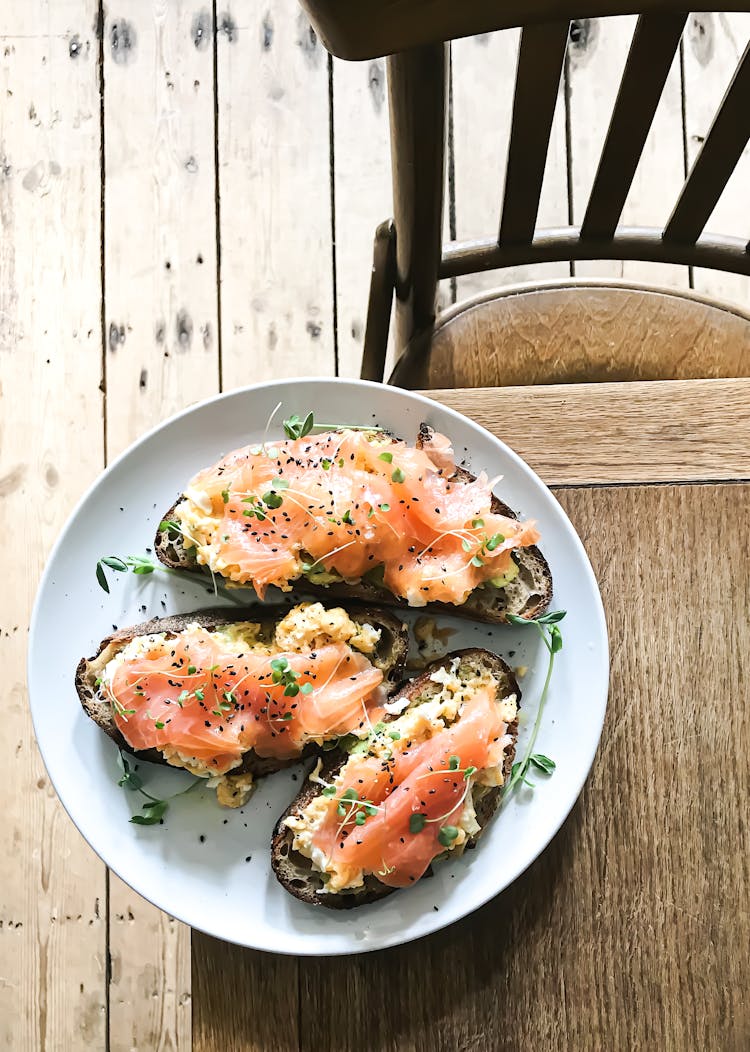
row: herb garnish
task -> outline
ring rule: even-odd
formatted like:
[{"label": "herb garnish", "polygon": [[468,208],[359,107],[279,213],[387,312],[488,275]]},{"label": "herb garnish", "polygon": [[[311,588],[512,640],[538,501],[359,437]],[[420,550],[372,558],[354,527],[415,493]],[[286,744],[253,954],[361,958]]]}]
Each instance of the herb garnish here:
[{"label": "herb garnish", "polygon": [[562,649],[563,641],[558,624],[566,615],[566,611],[549,611],[536,619],[527,619],[510,614],[506,615],[508,622],[519,626],[534,625],[538,631],[549,654],[548,667],[531,735],[523,758],[512,766],[511,775],[504,789],[504,798],[508,797],[520,782],[532,787],[535,785],[526,778],[531,766],[548,775],[555,771],[555,762],[543,754],[534,752],[534,747],[538,733],[551,679],[556,654]]},{"label": "herb garnish", "polygon": [[[298,683],[299,676],[290,666],[287,658],[282,657],[271,660],[270,664],[272,671],[272,683],[285,686],[284,696],[295,697],[300,693],[309,694],[314,690],[313,685],[310,681],[303,684]],[[292,718],[290,713],[286,718]]]},{"label": "herb garnish", "polygon": [[287,437],[293,440],[305,437],[312,431],[314,424],[314,415],[310,411],[303,421],[297,414],[293,414],[289,418],[283,421],[283,427]]},{"label": "herb garnish", "polygon": [[141,575],[149,574],[158,568],[157,564],[148,557],[140,556],[128,556],[124,559],[114,556],[109,556],[100,558],[96,565],[96,578],[99,584],[105,592],[110,593],[109,584],[104,570],[105,566],[118,572],[126,572],[131,569],[134,574]]},{"label": "herb garnish", "polygon": [[123,773],[118,781],[118,785],[131,791],[140,793],[146,799],[141,808],[141,813],[136,813],[130,818],[130,822],[137,825],[154,825],[161,821],[169,806],[170,801],[192,790],[199,782],[198,778],[184,790],[164,799],[155,798],[143,788],[143,781],[136,771],[132,769],[122,750],[118,750],[118,763]]}]

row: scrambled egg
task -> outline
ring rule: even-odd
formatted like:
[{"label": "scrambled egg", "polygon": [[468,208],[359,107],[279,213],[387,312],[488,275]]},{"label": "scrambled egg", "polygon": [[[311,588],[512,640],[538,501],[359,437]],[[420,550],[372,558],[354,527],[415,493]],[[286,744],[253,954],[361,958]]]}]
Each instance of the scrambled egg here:
[{"label": "scrambled egg", "polygon": [[[374,733],[368,744],[368,754],[384,758],[393,752],[405,749],[408,743],[424,742],[456,720],[464,702],[479,688],[494,683],[490,674],[463,679],[459,675],[460,658],[454,658],[450,667],[437,669],[429,678],[440,687],[429,699],[415,705],[385,725],[384,730]],[[313,843],[315,832],[323,825],[329,812],[330,798],[317,795],[298,815],[289,816],[284,824],[294,832],[292,848],[312,861],[314,869],[328,877],[324,891],[334,893],[363,887],[365,874],[362,868],[335,861]],[[467,780],[467,790],[461,814],[455,824],[459,834],[445,851],[462,851],[470,838],[480,831],[475,812],[474,791],[485,792],[487,787],[503,785],[503,754],[511,738],[507,736],[499,741],[499,763],[477,772]],[[513,694],[498,700],[501,718],[508,724],[517,714],[517,696]],[[325,785],[320,776],[320,760],[309,779]],[[397,712],[408,699],[396,699],[391,705],[392,710]],[[343,767],[331,784],[339,788],[343,782]],[[396,731],[401,737],[394,740],[390,735]]]},{"label": "scrambled egg", "polygon": [[[284,651],[301,652],[332,643],[345,643],[367,655],[374,652],[380,640],[381,631],[368,624],[355,622],[342,608],[325,609],[322,604],[306,602],[293,607],[276,626],[272,642],[262,639],[262,624],[255,622],[240,622],[221,626],[209,633],[227,653],[237,655],[251,651],[272,655]],[[160,750],[167,764],[185,769],[195,776],[210,779],[209,784],[216,789],[218,803],[230,807],[244,806],[254,787],[252,774],[217,776],[215,770],[200,759],[185,754],[166,744]],[[127,661],[144,657],[149,651],[165,647],[168,642],[168,634],[163,632],[136,637],[119,650],[106,664],[101,674],[101,689],[103,696],[109,697],[108,690],[119,668]],[[185,628],[186,632],[203,630],[198,622],[191,622]],[[243,760],[239,757],[234,766],[239,766]]]},{"label": "scrambled egg", "polygon": [[372,654],[376,649],[381,637],[381,631],[366,623],[360,624],[354,621],[343,608],[325,609],[321,603],[302,603],[292,609],[276,627],[275,640],[277,647],[282,650],[299,650],[314,649],[330,642],[343,642],[365,654]]}]

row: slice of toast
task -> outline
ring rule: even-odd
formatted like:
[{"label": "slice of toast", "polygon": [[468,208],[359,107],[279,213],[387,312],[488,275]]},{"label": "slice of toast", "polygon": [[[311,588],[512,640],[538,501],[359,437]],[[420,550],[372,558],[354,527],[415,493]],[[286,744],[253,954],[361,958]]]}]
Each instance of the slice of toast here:
[{"label": "slice of toast", "polygon": [[[508,614],[532,619],[541,615],[548,607],[552,597],[552,575],[546,559],[536,545],[516,550],[512,555],[520,568],[517,577],[502,589],[487,586],[476,589],[462,606],[432,601],[419,609],[426,613],[446,613],[470,618],[487,623],[504,623]],[[409,608],[407,601],[396,596],[384,586],[361,579],[356,585],[343,582],[326,585],[314,584],[301,576],[293,585],[300,591],[328,599],[358,600],[370,604]],[[198,564],[192,549],[185,547],[182,537],[167,530],[157,530],[154,549],[159,560],[170,569],[211,572]],[[516,519],[516,513],[493,495],[491,509],[493,513]],[[430,438],[433,429],[422,423],[417,440],[417,447],[421,448]],[[456,481],[472,482],[475,476],[458,466],[452,478]],[[166,513],[162,521],[173,520],[180,497]]]},{"label": "slice of toast", "polygon": [[[103,639],[94,657],[81,659],[75,673],[75,686],[84,711],[118,746],[150,762],[167,764],[162,754],[158,749],[135,751],[127,742],[114,720],[110,702],[100,696],[96,681],[109,661],[134,638],[155,633],[177,634],[189,625],[196,623],[210,632],[219,627],[247,621],[261,624],[261,639],[271,639],[276,625],[288,612],[288,607],[278,607],[276,614],[271,607],[249,606],[241,610],[223,608],[158,618],[117,631]],[[389,691],[402,675],[409,647],[408,632],[398,617],[387,611],[363,607],[346,610],[350,618],[358,624],[368,624],[381,630],[381,637],[374,654],[369,656],[373,664],[383,672],[385,689]],[[258,777],[298,762],[299,757],[286,760],[258,756],[252,749],[243,755],[242,765],[232,769],[231,775],[250,773]]]},{"label": "slice of toast", "polygon": [[[310,802],[322,792],[322,784],[308,779],[293,802],[278,820],[272,838],[272,866],[279,881],[292,895],[307,903],[335,909],[347,909],[375,901],[388,895],[396,889],[385,885],[372,875],[366,875],[363,887],[349,891],[330,893],[311,861],[293,848],[294,833],[285,823],[286,818],[299,815]],[[440,689],[440,684],[430,678],[439,669],[450,669],[454,659],[459,658],[457,673],[462,680],[488,671],[495,681],[498,701],[514,693],[520,704],[521,691],[511,669],[500,657],[484,649],[473,648],[456,652],[430,665],[416,678],[403,684],[391,697],[409,699],[409,709],[431,699]],[[467,847],[474,847],[481,833],[498,808],[502,798],[503,786],[489,787],[476,785],[472,786],[477,822],[482,829],[468,840]],[[318,776],[329,784],[349,758],[348,753],[339,749],[326,755]],[[512,742],[506,749],[503,760],[503,784],[508,780],[514,760],[518,728],[518,717],[507,727]]]}]

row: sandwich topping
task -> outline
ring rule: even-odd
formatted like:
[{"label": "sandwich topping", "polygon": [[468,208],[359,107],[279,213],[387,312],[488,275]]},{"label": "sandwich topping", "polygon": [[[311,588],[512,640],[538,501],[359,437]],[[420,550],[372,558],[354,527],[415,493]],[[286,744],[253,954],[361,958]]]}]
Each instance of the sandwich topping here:
[{"label": "sandwich topping", "polygon": [[420,449],[379,433],[345,429],[239,448],[193,478],[173,514],[173,525],[199,564],[237,584],[252,586],[261,599],[270,584],[287,591],[300,576],[316,584],[368,581],[383,586],[415,607],[433,601],[460,604],[479,586],[504,587],[519,573],[512,552],[534,544],[540,537],[533,523],[491,513],[492,483],[483,472],[474,482],[453,478],[456,466],[449,440],[433,431]]},{"label": "sandwich topping", "polygon": [[[423,876],[434,858],[446,852],[461,852],[471,836],[479,831],[474,804],[492,787],[502,785],[505,754],[513,739],[507,730],[518,712],[515,693],[498,699],[496,683],[490,675],[462,674],[456,657],[449,668],[440,668],[430,678],[437,686],[424,700],[412,705],[394,719],[376,724],[368,739],[351,745],[348,759],[328,784],[320,778],[320,763],[311,777],[324,785],[322,791],[300,812],[285,818],[285,825],[294,832],[292,848],[312,861],[313,869],[323,877],[327,894],[361,888],[369,874],[390,887],[409,886]],[[389,712],[397,711],[398,699],[387,707]]]},{"label": "sandwich topping", "polygon": [[307,743],[321,744],[346,734],[365,738],[384,713],[383,672],[370,660],[378,644],[381,630],[352,620],[343,608],[326,609],[319,603],[303,603],[292,609],[276,626],[272,635],[263,631],[263,625],[247,622],[222,626],[210,631],[194,621],[178,633],[157,633],[134,638],[110,657],[99,678],[99,692],[111,704],[114,720],[130,747],[136,750],[158,749],[169,763],[201,776],[215,778],[220,803],[236,807],[245,802],[252,786],[252,777],[245,772],[229,774],[242,764],[243,755],[252,748],[258,756],[285,760],[298,758]]}]

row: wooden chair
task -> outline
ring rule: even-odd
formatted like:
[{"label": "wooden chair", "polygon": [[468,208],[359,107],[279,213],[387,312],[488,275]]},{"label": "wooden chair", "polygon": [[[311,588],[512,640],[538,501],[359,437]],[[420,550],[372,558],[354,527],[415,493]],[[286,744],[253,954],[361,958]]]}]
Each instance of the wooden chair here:
[{"label": "wooden chair", "polygon": [[[504,3],[489,0],[301,0],[317,32],[335,56],[358,60],[387,55],[395,218],[377,230],[362,370],[363,378],[383,380],[393,293],[397,363],[389,382],[410,388],[750,375],[750,314],[697,294],[616,282],[568,280],[505,287],[457,304],[436,318],[436,294],[438,280],[522,264],[599,259],[657,261],[750,274],[750,246],[742,239],[703,232],[705,226],[750,136],[750,45],[745,52],[671,213],[661,229],[622,226],[619,219],[688,16],[674,0],[520,0]],[[446,127],[446,79],[450,39],[520,25],[521,33],[506,176],[498,235],[487,240],[441,245]],[[572,18],[630,13],[640,13],[583,222],[578,226],[539,230],[536,223],[551,128]],[[747,10],[745,3],[723,3],[723,10]]]}]

